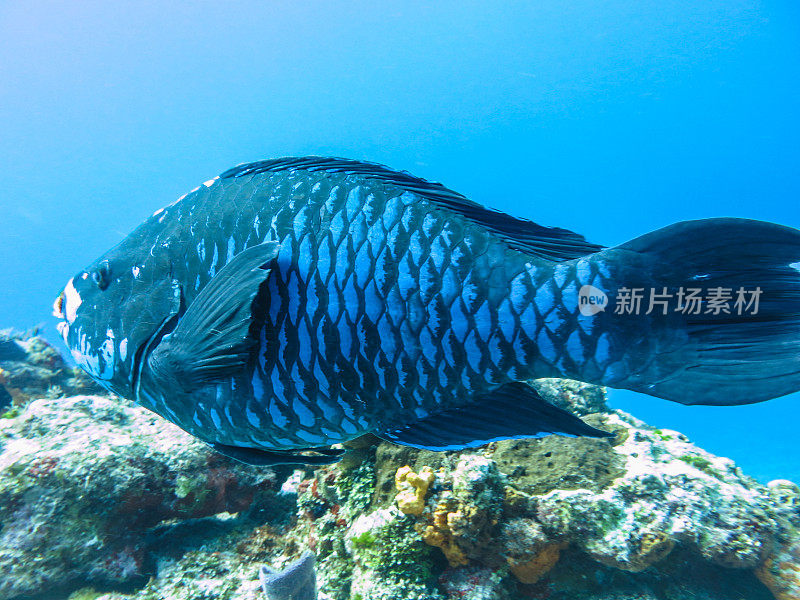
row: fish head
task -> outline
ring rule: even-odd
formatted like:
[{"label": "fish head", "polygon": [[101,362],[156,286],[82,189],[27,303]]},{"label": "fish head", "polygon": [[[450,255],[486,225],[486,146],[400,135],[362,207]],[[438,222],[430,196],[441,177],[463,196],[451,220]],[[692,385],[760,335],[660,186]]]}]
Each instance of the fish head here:
[{"label": "fish head", "polygon": [[53,315],[60,319],[57,328],[76,363],[101,385],[113,393],[132,399],[137,400],[137,383],[149,352],[175,325],[183,303],[181,286],[172,276],[168,248],[160,248],[161,252],[153,252],[153,247],[140,235],[131,235],[119,245],[70,278],[63,290],[54,302]]}]

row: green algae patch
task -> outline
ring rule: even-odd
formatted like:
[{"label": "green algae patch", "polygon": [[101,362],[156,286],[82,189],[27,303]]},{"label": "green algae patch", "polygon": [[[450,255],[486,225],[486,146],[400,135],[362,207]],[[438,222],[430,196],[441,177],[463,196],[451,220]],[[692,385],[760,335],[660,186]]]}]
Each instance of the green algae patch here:
[{"label": "green algae patch", "polygon": [[366,510],[372,499],[376,484],[375,465],[370,461],[365,461],[350,469],[343,470],[337,478],[335,484],[338,491],[339,497],[345,499],[345,504],[354,512]]},{"label": "green algae patch", "polygon": [[721,475],[717,470],[713,468],[712,462],[702,456],[694,455],[684,455],[677,458],[679,460],[718,479],[722,479]]},{"label": "green algae patch", "polygon": [[672,435],[664,433],[661,429],[656,429],[652,432],[662,441],[670,441],[674,439]]},{"label": "green algae patch", "polygon": [[352,539],[352,544],[354,549],[366,549],[373,548],[379,539],[370,531],[365,531]]},{"label": "green algae patch", "polygon": [[434,548],[424,543],[413,528],[414,518],[404,516],[390,522],[374,531],[368,531],[353,540],[355,547],[357,539],[361,562],[372,570],[386,578],[398,581],[411,580],[426,582],[432,580],[431,564]]},{"label": "green algae patch", "polygon": [[436,590],[437,579],[443,566],[436,549],[424,542],[415,528],[415,518],[400,514],[394,509],[382,509],[368,515],[362,515],[354,526],[360,531],[354,532],[347,542],[351,549],[355,567],[353,573],[350,599],[360,597],[364,600],[437,600],[442,597]]},{"label": "green algae patch", "polygon": [[13,419],[17,417],[21,414],[22,410],[19,406],[14,406],[0,414],[0,418],[5,419]]},{"label": "green algae patch", "polygon": [[75,591],[69,596],[68,600],[95,600],[100,597],[106,594],[105,592],[100,592],[90,587],[86,587]]}]

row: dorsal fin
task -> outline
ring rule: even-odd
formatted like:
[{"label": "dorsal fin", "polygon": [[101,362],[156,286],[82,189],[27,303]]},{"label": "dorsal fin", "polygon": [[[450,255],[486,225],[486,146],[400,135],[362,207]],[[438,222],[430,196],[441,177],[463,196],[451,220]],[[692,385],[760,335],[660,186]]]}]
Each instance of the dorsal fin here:
[{"label": "dorsal fin", "polygon": [[559,261],[569,260],[600,251],[603,247],[586,241],[584,237],[571,231],[560,228],[542,226],[528,220],[514,217],[493,209],[489,209],[438,183],[433,183],[416,177],[406,172],[392,170],[379,164],[338,158],[310,157],[287,157],[239,165],[219,175],[221,179],[291,170],[324,171],[335,173],[357,174],[384,182],[415,194],[443,208],[454,211],[501,237],[511,248],[550,260]]}]

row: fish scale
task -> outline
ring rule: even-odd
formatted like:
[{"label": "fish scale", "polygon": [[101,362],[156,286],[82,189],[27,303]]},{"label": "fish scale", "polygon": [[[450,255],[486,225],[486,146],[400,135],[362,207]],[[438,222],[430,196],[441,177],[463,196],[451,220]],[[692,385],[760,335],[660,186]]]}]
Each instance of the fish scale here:
[{"label": "fish scale", "polygon": [[[341,427],[363,432],[388,422],[435,412],[446,397],[453,403],[508,380],[503,373],[512,369],[524,373],[526,356],[516,357],[500,344],[491,344],[488,332],[499,319],[500,303],[490,304],[488,286],[480,284],[497,271],[504,273],[512,255],[521,269],[528,257],[504,248],[501,242],[473,230],[463,235],[459,227],[449,227],[442,218],[435,228],[431,221],[432,207],[408,192],[394,190],[395,196],[373,191],[368,194],[362,185],[348,185],[346,174],[331,182],[331,193],[321,181],[291,182],[294,190],[305,188],[316,190],[302,203],[286,202],[280,207],[272,207],[275,238],[293,252],[286,262],[299,267],[268,281],[273,302],[263,335],[264,373],[256,373],[264,384],[264,398],[288,420],[282,431],[303,432],[303,438],[295,441],[300,447],[309,444],[314,433],[298,417],[295,422],[291,405],[276,398],[295,395],[315,416],[315,423],[332,430]],[[319,218],[320,228],[316,240],[306,227],[299,230],[310,240],[310,252],[301,255],[296,238],[298,218],[309,213]],[[330,410],[322,411],[317,398],[296,388],[291,373],[296,366],[306,390],[314,390],[317,380],[313,373],[324,373],[330,395],[321,402]],[[444,340],[455,332],[448,325],[456,321],[473,335],[457,341],[468,346],[445,362]],[[431,330],[421,295],[428,295],[427,307],[452,303],[450,314]],[[323,344],[300,351],[297,331],[315,331],[324,322]],[[316,309],[308,313],[308,281],[318,275],[327,293],[310,304]],[[360,423],[345,417],[344,408],[359,404],[379,409],[360,413]],[[368,289],[373,294],[371,306],[387,306],[376,322],[367,313],[365,298]],[[363,212],[366,197],[372,198],[371,213],[385,217],[368,221]],[[276,390],[265,372],[276,368],[283,384]],[[274,178],[320,177],[300,172],[273,174]],[[445,271],[452,274],[447,283],[465,281],[441,294]],[[431,248],[451,250],[450,261],[433,255]],[[420,331],[425,327],[427,356],[420,351]],[[270,180],[263,187],[280,188],[280,183]],[[369,340],[379,339],[383,342],[370,350]],[[361,252],[370,260],[351,260]],[[487,251],[493,243],[495,256],[490,258]],[[421,230],[426,219],[430,237]],[[507,314],[504,318],[519,321],[519,316]],[[439,381],[442,372],[449,374],[444,382]],[[535,332],[537,325],[530,322],[528,329]],[[419,277],[425,268],[431,277]],[[371,240],[377,241],[374,251],[369,247]],[[385,251],[386,261],[376,260]],[[302,313],[302,325],[294,319]]]}]

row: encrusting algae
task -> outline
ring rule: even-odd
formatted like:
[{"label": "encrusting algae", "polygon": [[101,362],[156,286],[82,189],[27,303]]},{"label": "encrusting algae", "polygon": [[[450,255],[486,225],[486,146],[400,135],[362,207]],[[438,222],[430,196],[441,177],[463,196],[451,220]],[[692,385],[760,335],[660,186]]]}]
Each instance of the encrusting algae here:
[{"label": "encrusting algae", "polygon": [[561,550],[568,545],[564,542],[547,544],[535,557],[523,563],[515,563],[509,557],[508,559],[510,570],[519,581],[526,584],[533,584],[537,582],[555,566],[560,557]]},{"label": "encrusting algae", "polygon": [[777,600],[800,600],[800,544],[795,544],[794,548],[782,548],[774,555],[766,560],[761,566],[756,569],[756,574],[760,581],[771,590]]},{"label": "encrusting algae", "polygon": [[[668,533],[660,531],[646,533],[641,537],[639,552],[637,557],[641,565],[642,570],[659,561],[664,559],[674,549],[675,543]],[[637,570],[633,568],[629,570]]]}]

